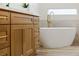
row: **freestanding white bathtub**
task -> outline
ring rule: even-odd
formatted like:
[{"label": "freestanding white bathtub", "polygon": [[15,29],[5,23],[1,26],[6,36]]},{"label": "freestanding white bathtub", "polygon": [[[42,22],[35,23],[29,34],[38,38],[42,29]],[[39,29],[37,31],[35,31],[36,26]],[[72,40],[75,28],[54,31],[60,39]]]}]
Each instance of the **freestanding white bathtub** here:
[{"label": "freestanding white bathtub", "polygon": [[40,40],[44,48],[58,48],[62,47],[69,46],[71,45],[75,37],[76,32],[76,28],[74,27],[55,27],[51,28],[40,28],[40,37],[41,39]]}]

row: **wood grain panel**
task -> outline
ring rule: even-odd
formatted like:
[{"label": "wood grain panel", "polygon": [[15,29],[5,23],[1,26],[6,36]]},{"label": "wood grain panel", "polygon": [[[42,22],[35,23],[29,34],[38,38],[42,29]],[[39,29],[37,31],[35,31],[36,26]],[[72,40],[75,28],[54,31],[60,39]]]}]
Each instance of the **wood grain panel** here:
[{"label": "wood grain panel", "polygon": [[40,44],[39,37],[39,17],[34,17],[33,21],[34,25],[32,26],[34,26],[33,31],[34,31],[33,35],[35,42],[35,47],[36,49],[40,47],[40,46],[39,42]]},{"label": "wood grain panel", "polygon": [[[11,55],[14,56],[29,55],[35,55],[36,53],[35,43],[37,39],[38,41],[39,26],[38,28],[39,24],[38,25],[39,21],[39,20],[37,16],[29,14],[23,13],[21,13],[14,11],[2,9],[0,9],[0,55],[3,56]],[[34,25],[36,26],[33,26]]]},{"label": "wood grain panel", "polygon": [[23,31],[22,26],[18,25],[11,25],[11,55],[20,56],[22,55],[22,46],[23,34],[22,35]]},{"label": "wood grain panel", "polygon": [[0,56],[10,56],[10,47],[6,48],[5,48],[1,50],[0,51]]},{"label": "wood grain panel", "polygon": [[35,54],[33,52],[35,48],[34,49],[34,44],[35,42],[33,40],[33,34],[32,36],[33,30],[33,25],[31,24],[29,25],[25,25],[25,28],[23,32],[23,55],[31,55],[32,53]]}]

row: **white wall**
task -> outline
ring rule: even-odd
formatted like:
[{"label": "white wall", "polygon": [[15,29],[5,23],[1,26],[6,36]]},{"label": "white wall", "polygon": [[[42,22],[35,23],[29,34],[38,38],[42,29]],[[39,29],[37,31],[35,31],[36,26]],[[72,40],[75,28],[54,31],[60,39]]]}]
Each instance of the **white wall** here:
[{"label": "white wall", "polygon": [[39,4],[40,13],[39,11],[40,15],[40,26],[43,26],[41,27],[46,26],[47,26],[47,24],[45,20],[47,20],[47,13],[48,9],[52,8],[57,9],[55,8],[60,9],[69,9],[67,8],[72,9],[77,9],[78,11],[78,15],[74,16],[54,16],[52,22],[54,27],[55,26],[78,26],[79,20],[79,4],[77,3],[73,3],[75,4],[71,3],[70,4],[68,3],[43,3]]},{"label": "white wall", "polygon": [[38,3],[30,3],[29,9],[31,13],[32,12],[34,14],[39,15],[39,11],[38,7],[39,9]]}]

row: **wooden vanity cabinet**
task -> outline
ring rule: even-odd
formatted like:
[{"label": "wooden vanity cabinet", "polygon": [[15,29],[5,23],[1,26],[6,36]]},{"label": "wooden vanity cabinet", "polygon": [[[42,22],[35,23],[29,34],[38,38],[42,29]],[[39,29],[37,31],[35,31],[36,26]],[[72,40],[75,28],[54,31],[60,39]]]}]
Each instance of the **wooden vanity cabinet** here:
[{"label": "wooden vanity cabinet", "polygon": [[[15,13],[11,13],[11,19],[12,17],[11,21],[12,20],[11,24],[12,22],[11,29],[11,55],[31,55],[35,53],[34,50],[35,52],[35,46],[34,48],[35,45],[34,44],[35,42],[33,38],[33,21],[32,23],[33,17],[32,16],[24,15]],[[14,21],[17,20],[16,22]],[[20,20],[20,21],[19,22],[19,20]]]},{"label": "wooden vanity cabinet", "polygon": [[38,16],[33,15],[24,13],[17,12],[9,10],[1,9],[0,10],[0,56],[11,56],[9,55],[14,56],[18,56],[25,55],[23,56],[35,55],[36,53],[36,47],[34,46],[38,45],[35,43],[39,40],[36,39],[38,39],[38,35],[39,31],[37,30],[39,30],[38,25]]}]

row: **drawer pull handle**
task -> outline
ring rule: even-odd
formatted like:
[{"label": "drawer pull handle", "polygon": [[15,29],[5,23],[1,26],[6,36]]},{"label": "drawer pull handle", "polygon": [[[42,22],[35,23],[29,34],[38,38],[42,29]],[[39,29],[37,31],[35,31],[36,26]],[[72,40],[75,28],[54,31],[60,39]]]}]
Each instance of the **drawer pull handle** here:
[{"label": "drawer pull handle", "polygon": [[1,16],[0,15],[0,20],[3,19],[7,19],[7,17]]},{"label": "drawer pull handle", "polygon": [[0,38],[6,38],[8,36],[4,35],[6,36],[0,36]]}]

